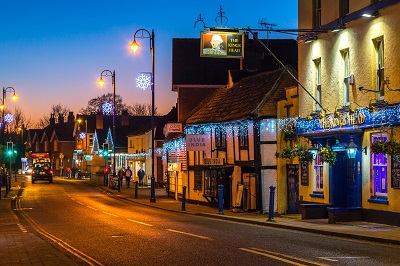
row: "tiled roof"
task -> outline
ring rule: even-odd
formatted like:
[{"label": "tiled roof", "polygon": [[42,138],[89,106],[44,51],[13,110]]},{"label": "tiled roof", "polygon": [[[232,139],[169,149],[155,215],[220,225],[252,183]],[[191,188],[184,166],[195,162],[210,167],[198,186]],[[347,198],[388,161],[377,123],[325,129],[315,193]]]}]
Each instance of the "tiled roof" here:
[{"label": "tiled roof", "polygon": [[[198,124],[207,123],[230,122],[249,119],[253,117],[264,115],[276,115],[276,101],[285,97],[285,88],[297,86],[297,82],[288,74],[286,70],[282,68],[277,70],[262,72],[243,78],[238,82],[234,84],[231,88],[221,87],[208,98],[202,102],[186,121],[186,124]],[[297,76],[297,73],[289,66],[290,72]],[[265,106],[270,106],[266,103],[273,103],[265,113]]]}]

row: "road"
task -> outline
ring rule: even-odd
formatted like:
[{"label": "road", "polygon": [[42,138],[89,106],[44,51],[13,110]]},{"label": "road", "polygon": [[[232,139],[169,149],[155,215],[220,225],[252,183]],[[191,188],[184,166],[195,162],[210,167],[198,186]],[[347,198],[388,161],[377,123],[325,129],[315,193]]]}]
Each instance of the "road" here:
[{"label": "road", "polygon": [[55,178],[53,185],[47,182],[27,183],[18,207],[21,222],[28,231],[32,231],[61,249],[80,259],[76,264],[103,265],[398,265],[399,247],[374,243],[350,240],[295,231],[252,225],[166,211],[141,205],[103,192],[79,180]]}]

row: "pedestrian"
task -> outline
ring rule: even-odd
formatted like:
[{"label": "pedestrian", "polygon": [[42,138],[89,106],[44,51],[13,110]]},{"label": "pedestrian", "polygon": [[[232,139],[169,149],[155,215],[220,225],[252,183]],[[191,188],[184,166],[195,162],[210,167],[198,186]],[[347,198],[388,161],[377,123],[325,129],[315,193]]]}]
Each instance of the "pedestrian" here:
[{"label": "pedestrian", "polygon": [[139,177],[139,182],[140,186],[143,186],[144,184],[144,179],[145,173],[143,169],[141,167],[137,173],[138,179]]},{"label": "pedestrian", "polygon": [[122,167],[118,172],[118,179],[119,187],[122,187],[122,182],[124,174],[124,171]]},{"label": "pedestrian", "polygon": [[129,166],[128,166],[125,172],[125,176],[126,184],[128,188],[130,187],[130,183],[132,176],[132,172]]}]

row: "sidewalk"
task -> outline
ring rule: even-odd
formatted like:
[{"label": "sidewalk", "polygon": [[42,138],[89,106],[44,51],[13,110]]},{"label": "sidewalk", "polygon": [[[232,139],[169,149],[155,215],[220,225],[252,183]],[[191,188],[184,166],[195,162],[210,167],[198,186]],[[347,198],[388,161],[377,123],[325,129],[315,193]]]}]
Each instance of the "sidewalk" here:
[{"label": "sidewalk", "polygon": [[[301,231],[334,236],[392,244],[400,245],[400,227],[388,225],[365,222],[361,221],[332,224],[328,224],[328,219],[321,219],[301,220],[300,214],[284,215],[275,215],[273,222],[268,220],[268,214],[260,214],[256,212],[249,212],[239,213],[224,209],[223,214],[219,214],[218,210],[218,206],[203,205],[188,203],[185,204],[185,211],[182,210],[182,202],[176,200],[172,197],[168,198],[165,188],[155,188],[156,202],[150,202],[150,187],[138,187],[138,198],[134,199],[135,193],[134,183],[131,183],[131,187],[128,189],[124,183],[119,192],[105,186],[99,186],[98,188],[104,191],[137,203],[166,210],[201,216],[254,224]],[[90,184],[88,179],[86,183]]]},{"label": "sidewalk", "polygon": [[23,182],[27,182],[23,176],[18,176],[16,182],[13,175],[11,182],[11,187],[9,192],[6,196],[5,186],[1,188],[0,213],[0,265],[50,265],[78,265],[74,262],[62,252],[44,240],[32,233],[27,232],[27,231],[20,222],[13,210],[16,206],[12,206],[12,199],[17,196],[20,191],[21,186]]}]

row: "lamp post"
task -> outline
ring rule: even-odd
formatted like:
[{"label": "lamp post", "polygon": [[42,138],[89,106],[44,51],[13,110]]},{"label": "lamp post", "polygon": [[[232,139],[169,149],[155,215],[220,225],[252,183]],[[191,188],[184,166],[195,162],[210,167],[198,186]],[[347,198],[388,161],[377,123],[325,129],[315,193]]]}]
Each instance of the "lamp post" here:
[{"label": "lamp post", "polygon": [[[154,165],[154,151],[155,153],[154,144],[154,128],[155,124],[154,120],[155,110],[155,102],[154,97],[155,93],[154,86],[154,78],[155,74],[154,67],[155,66],[154,61],[154,29],[151,33],[145,29],[140,29],[135,32],[133,41],[130,46],[131,50],[135,53],[140,47],[136,41],[137,34],[140,32],[140,36],[137,37],[141,39],[148,38],[150,39],[150,48],[152,60],[151,83],[152,102],[151,119],[151,143],[152,147],[151,154],[151,189],[150,202],[156,202],[155,195],[155,188]],[[143,35],[146,33],[148,36]]]},{"label": "lamp post", "polygon": [[6,93],[9,92],[13,92],[13,94],[11,97],[11,99],[15,102],[17,99],[18,98],[13,87],[3,87],[2,107],[2,129],[3,143],[5,143],[5,122],[4,117],[5,119],[6,97]]},{"label": "lamp post", "polygon": [[101,76],[98,82],[98,84],[102,87],[105,83],[104,79],[103,81],[103,76],[106,77],[111,76],[112,78],[113,98],[113,143],[112,147],[113,155],[113,175],[115,175],[116,169],[116,163],[115,150],[116,140],[115,121],[116,103],[115,84],[115,70],[111,72],[110,70],[104,70],[101,72]]}]

